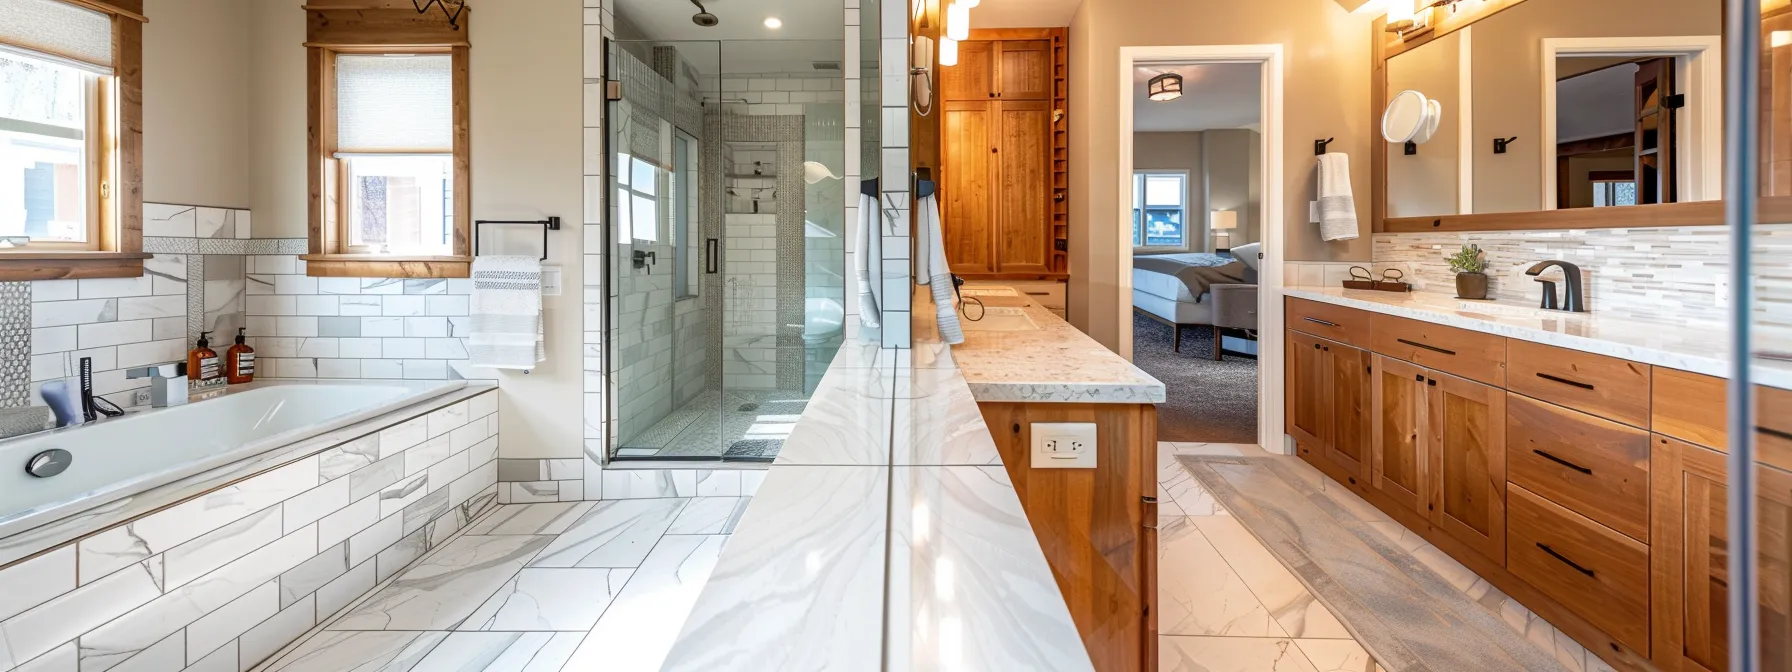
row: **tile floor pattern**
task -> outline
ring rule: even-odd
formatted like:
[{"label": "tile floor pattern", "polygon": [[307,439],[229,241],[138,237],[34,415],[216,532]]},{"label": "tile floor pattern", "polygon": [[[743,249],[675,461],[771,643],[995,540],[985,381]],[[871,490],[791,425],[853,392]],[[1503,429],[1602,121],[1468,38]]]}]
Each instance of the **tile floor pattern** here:
[{"label": "tile floor pattern", "polygon": [[759,461],[769,461],[776,456],[776,448],[787,438],[806,407],[808,395],[796,390],[706,390],[637,436],[624,439],[616,455],[623,458],[716,457],[733,456],[728,450],[739,442],[774,442],[774,446]]}]

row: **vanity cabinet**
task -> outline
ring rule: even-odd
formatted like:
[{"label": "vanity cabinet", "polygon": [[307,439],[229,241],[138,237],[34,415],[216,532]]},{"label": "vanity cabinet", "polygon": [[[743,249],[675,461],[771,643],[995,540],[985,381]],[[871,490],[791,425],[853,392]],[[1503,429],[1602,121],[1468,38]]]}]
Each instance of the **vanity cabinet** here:
[{"label": "vanity cabinet", "polygon": [[1406,509],[1423,515],[1425,494],[1429,490],[1426,475],[1428,463],[1425,437],[1428,400],[1425,382],[1426,370],[1413,364],[1383,356],[1376,356],[1373,377],[1371,484],[1373,488]]},{"label": "vanity cabinet", "polygon": [[1292,331],[1286,359],[1289,378],[1301,382],[1290,387],[1287,408],[1287,431],[1309,450],[1313,450],[1350,483],[1369,478],[1368,466],[1371,448],[1370,384],[1374,357],[1366,351],[1340,343]]}]

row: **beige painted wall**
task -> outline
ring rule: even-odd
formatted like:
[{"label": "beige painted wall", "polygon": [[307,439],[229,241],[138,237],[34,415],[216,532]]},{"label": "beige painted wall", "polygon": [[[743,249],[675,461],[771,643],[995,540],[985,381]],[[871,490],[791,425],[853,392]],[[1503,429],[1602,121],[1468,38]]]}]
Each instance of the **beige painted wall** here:
[{"label": "beige painted wall", "polygon": [[[564,229],[550,235],[550,264],[562,266],[564,295],[543,297],[548,361],[530,373],[500,373],[503,458],[575,458],[581,456],[583,370],[582,353],[582,126],[582,5],[580,0],[505,0],[501,11],[485,11],[471,21],[472,208],[475,219],[536,219],[551,215],[564,217]],[[250,15],[252,79],[250,117],[256,131],[250,144],[250,191],[257,237],[305,238],[307,209],[304,14],[295,0],[256,0]]]},{"label": "beige painted wall", "polygon": [[[1253,191],[1253,182],[1257,181],[1257,172],[1260,167],[1261,136],[1257,132],[1243,129],[1216,129],[1205,131],[1204,173],[1207,184],[1208,201],[1198,216],[1205,222],[1211,210],[1235,210],[1238,214],[1238,228],[1231,230],[1225,241],[1229,248],[1260,240],[1261,196]],[[1212,248],[1219,243],[1210,235],[1207,245]]]},{"label": "beige painted wall", "polygon": [[1412,155],[1405,155],[1401,144],[1377,142],[1377,149],[1387,155],[1389,193],[1387,217],[1408,217],[1459,214],[1462,108],[1460,92],[1462,34],[1475,32],[1473,26],[1463,31],[1453,32],[1416,50],[1400,54],[1389,60],[1387,71],[1387,101],[1406,90],[1415,90],[1440,103],[1443,115],[1436,133]]},{"label": "beige painted wall", "polygon": [[[1541,136],[1541,39],[1573,37],[1721,35],[1721,0],[1528,0],[1473,25],[1474,127],[1474,211],[1480,213],[1540,210],[1543,199],[1539,142],[1524,142]],[[1491,138],[1518,136],[1505,155],[1493,155]],[[1428,44],[1415,51],[1424,52],[1434,48]]]},{"label": "beige painted wall", "polygon": [[[1285,51],[1284,222],[1269,225],[1286,227],[1287,260],[1369,260],[1371,253],[1368,191],[1370,187],[1368,154],[1373,136],[1369,118],[1369,41],[1372,13],[1348,13],[1332,0],[1286,0],[1274,3],[1230,2],[1165,2],[1161,0],[1092,0],[1082,3],[1070,26],[1071,109],[1070,114],[1071,277],[1069,311],[1074,324],[1110,348],[1117,349],[1120,326],[1110,309],[1095,315],[1090,307],[1128,304],[1129,298],[1121,296],[1120,225],[1116,176],[1129,169],[1118,165],[1117,104],[1124,78],[1118,76],[1118,50],[1121,46],[1283,44]],[[1352,181],[1363,235],[1354,241],[1329,243],[1319,240],[1317,225],[1308,223],[1308,203],[1315,198],[1315,168],[1311,140],[1335,136],[1332,151],[1349,153],[1353,159]]]},{"label": "beige painted wall", "polygon": [[144,28],[144,201],[240,208],[250,207],[248,98],[244,95],[249,79],[249,63],[244,57],[250,40],[244,29],[250,5],[242,0],[146,0],[145,13],[151,20]]},{"label": "beige painted wall", "polygon": [[1206,252],[1211,238],[1207,236],[1205,213],[1207,209],[1206,182],[1203,171],[1203,134],[1199,132],[1155,132],[1134,134],[1134,170],[1179,170],[1188,172],[1189,251]]}]

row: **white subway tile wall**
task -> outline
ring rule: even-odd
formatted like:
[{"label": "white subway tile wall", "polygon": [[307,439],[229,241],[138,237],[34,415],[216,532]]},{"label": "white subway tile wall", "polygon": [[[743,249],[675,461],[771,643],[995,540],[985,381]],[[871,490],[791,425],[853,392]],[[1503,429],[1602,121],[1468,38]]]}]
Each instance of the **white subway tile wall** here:
[{"label": "white subway tile wall", "polygon": [[423,417],[370,434],[0,568],[0,670],[220,669],[246,670],[328,618],[489,509],[497,500],[498,393],[494,390],[442,407]]}]

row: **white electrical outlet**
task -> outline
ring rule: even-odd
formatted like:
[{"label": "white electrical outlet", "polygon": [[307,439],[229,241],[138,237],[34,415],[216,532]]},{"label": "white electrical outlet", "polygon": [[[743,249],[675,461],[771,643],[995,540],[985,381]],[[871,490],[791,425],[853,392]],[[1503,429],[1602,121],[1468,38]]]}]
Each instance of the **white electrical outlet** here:
[{"label": "white electrical outlet", "polygon": [[1097,429],[1095,423],[1031,423],[1031,464],[1033,468],[1095,468],[1097,464]]}]

